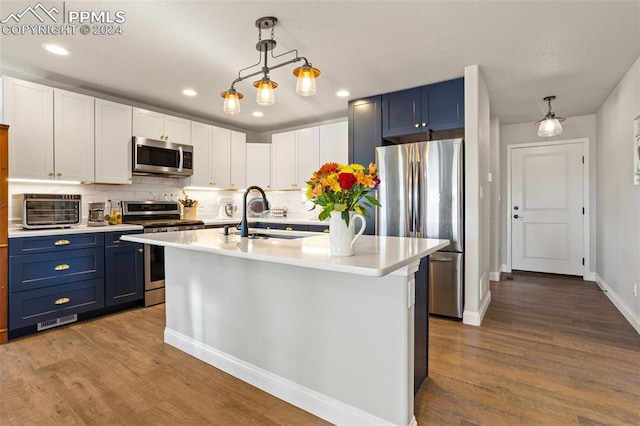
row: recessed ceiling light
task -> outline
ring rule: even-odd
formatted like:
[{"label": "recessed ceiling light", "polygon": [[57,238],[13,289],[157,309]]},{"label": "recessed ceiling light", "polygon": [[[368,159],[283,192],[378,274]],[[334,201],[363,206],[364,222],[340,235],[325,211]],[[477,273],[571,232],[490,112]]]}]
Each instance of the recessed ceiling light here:
[{"label": "recessed ceiling light", "polygon": [[186,96],[190,96],[192,97],[197,95],[197,92],[195,90],[191,89],[185,89],[181,92]]},{"label": "recessed ceiling light", "polygon": [[255,117],[262,117],[264,115],[263,112],[259,111],[256,111],[251,114]]},{"label": "recessed ceiling light", "polygon": [[68,50],[63,47],[57,45],[51,44],[43,44],[42,47],[51,53],[58,55],[65,56],[71,54]]},{"label": "recessed ceiling light", "polygon": [[341,90],[337,92],[336,91],[336,96],[341,97],[348,97],[350,94],[351,93],[346,90]]}]

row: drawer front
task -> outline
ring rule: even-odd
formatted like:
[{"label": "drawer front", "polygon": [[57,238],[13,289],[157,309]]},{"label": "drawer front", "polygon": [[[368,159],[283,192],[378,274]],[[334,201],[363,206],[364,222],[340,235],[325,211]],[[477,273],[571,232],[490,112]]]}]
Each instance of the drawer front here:
[{"label": "drawer front", "polygon": [[320,232],[327,233],[329,232],[329,228],[327,224],[327,226],[319,225],[309,225],[309,231],[316,232]]},{"label": "drawer front", "polygon": [[40,322],[65,316],[104,308],[104,282],[102,278],[91,280],[83,281],[40,289],[10,294],[9,301],[9,329],[12,330],[36,324]]},{"label": "drawer front", "polygon": [[86,250],[73,250],[56,253],[47,253],[31,255],[15,256],[10,257],[9,271],[10,281],[10,289],[12,293],[73,282],[104,277],[104,249],[100,247]]},{"label": "drawer front", "polygon": [[143,230],[134,230],[132,231],[128,231],[106,232],[105,235],[105,246],[116,246],[126,244],[138,244],[133,242],[125,241],[120,241],[120,237],[124,235],[141,234]]},{"label": "drawer front", "polygon": [[83,248],[87,248],[100,247],[104,246],[104,235],[100,232],[95,233],[73,234],[64,234],[53,236],[31,237],[13,238],[9,240],[9,252],[10,256],[32,254],[36,253],[57,252]]}]

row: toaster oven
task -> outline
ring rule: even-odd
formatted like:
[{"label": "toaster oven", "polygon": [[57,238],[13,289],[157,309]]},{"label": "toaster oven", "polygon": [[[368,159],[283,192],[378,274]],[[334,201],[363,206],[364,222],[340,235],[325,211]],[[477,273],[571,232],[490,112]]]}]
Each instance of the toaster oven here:
[{"label": "toaster oven", "polygon": [[22,226],[26,229],[63,228],[81,224],[82,219],[81,210],[81,195],[73,194],[22,194]]}]

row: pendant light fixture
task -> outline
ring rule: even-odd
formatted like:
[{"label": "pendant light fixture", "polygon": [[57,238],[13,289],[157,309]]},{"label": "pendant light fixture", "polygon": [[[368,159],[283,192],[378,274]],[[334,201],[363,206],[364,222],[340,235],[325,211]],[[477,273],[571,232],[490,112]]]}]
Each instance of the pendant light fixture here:
[{"label": "pendant light fixture", "polygon": [[[274,90],[279,85],[270,79],[269,72],[274,69],[300,61],[304,61],[303,65],[294,69],[293,73],[297,78],[296,92],[303,96],[312,96],[316,91],[315,79],[320,75],[320,71],[312,66],[305,57],[299,56],[296,49],[274,56],[273,51],[277,44],[274,38],[274,28],[278,21],[276,17],[263,17],[256,20],[255,25],[259,31],[256,49],[260,52],[258,63],[242,69],[238,73],[238,77],[233,81],[229,90],[221,93],[224,100],[224,112],[230,114],[238,114],[240,110],[240,100],[244,96],[235,90],[235,84],[249,78],[262,74],[262,78],[252,83],[257,89],[256,102],[262,106],[272,105],[275,101]],[[271,58],[276,59],[291,54],[296,55],[291,59],[272,66],[268,65],[269,51]],[[270,38],[262,40],[262,29],[271,29]],[[260,67],[260,70],[244,75],[242,73],[256,67]]]},{"label": "pendant light fixture", "polygon": [[539,125],[538,132],[538,137],[549,137],[559,135],[561,134],[563,130],[561,122],[565,121],[565,118],[555,116],[551,109],[551,101],[557,98],[554,96],[548,96],[542,99],[548,102],[548,112],[543,119],[536,122],[535,124]]}]

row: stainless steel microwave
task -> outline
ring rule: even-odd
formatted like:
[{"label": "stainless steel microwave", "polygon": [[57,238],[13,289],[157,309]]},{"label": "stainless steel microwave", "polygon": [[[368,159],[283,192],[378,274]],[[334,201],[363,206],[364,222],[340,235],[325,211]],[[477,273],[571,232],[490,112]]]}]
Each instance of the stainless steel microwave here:
[{"label": "stainless steel microwave", "polygon": [[81,208],[81,195],[73,194],[30,194],[22,194],[22,227],[28,229],[61,228],[79,225],[82,219]]},{"label": "stainless steel microwave", "polygon": [[162,175],[170,177],[184,177],[193,175],[193,146],[140,137],[132,137],[133,154],[132,156],[133,160],[132,173],[138,175]]}]

